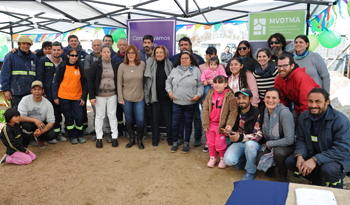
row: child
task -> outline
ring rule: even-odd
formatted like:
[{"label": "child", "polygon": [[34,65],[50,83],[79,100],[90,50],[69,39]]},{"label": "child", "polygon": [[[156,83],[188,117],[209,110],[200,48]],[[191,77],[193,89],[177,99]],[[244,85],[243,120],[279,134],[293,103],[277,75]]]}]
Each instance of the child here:
[{"label": "child", "polygon": [[24,147],[22,143],[21,128],[19,124],[20,118],[20,113],[14,108],[10,108],[5,111],[4,116],[7,123],[3,128],[0,134],[0,138],[3,143],[7,148],[6,153],[0,162],[3,166],[5,162],[10,163],[24,165],[29,164],[36,159],[36,155],[28,149]]},{"label": "child", "polygon": [[209,61],[209,66],[201,75],[201,80],[205,87],[204,88],[203,103],[209,90],[212,88],[213,80],[216,76],[221,75],[225,76],[227,79],[227,77],[226,73],[224,69],[219,68],[219,61],[218,57],[211,57]]},{"label": "child", "polygon": [[215,88],[210,90],[204,103],[203,112],[203,117],[202,117],[204,132],[206,132],[207,144],[209,149],[209,153],[210,159],[207,165],[209,167],[214,167],[216,163],[217,152],[219,152],[220,158],[219,168],[225,168],[226,166],[223,160],[226,149],[226,138],[222,131],[226,130],[231,130],[235,123],[238,112],[238,107],[236,99],[232,91],[228,86],[227,80],[224,76],[220,75],[213,78],[213,87]]}]

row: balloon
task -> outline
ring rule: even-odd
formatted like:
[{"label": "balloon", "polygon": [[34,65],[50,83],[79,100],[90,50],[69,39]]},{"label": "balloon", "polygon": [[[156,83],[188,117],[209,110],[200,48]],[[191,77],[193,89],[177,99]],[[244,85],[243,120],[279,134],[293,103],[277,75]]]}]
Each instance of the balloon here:
[{"label": "balloon", "polygon": [[6,45],[2,45],[4,46],[0,46],[0,58],[4,58],[5,56],[8,52],[9,51]]},{"label": "balloon", "polygon": [[116,52],[120,49],[117,47],[117,42],[116,42],[112,45],[112,49]]},{"label": "balloon", "polygon": [[315,35],[310,35],[308,36],[309,42],[309,46],[308,50],[310,51],[314,51],[319,45],[319,40],[317,36]]},{"label": "balloon", "polygon": [[[322,27],[323,13],[322,16],[318,24],[317,23],[316,19],[312,20],[311,26],[314,31],[321,33],[322,29]],[[329,28],[333,25],[334,21],[334,18],[332,14],[330,14],[330,17],[328,21],[327,22],[327,17],[326,15],[325,21],[326,21],[324,26],[327,28]]]},{"label": "balloon", "polygon": [[115,30],[112,34],[113,41],[116,43],[118,42],[119,38],[126,38],[126,32],[125,34],[124,30],[120,29],[116,29],[118,30]]},{"label": "balloon", "polygon": [[341,36],[337,31],[327,30],[329,31],[325,30],[319,35],[319,41],[322,46],[326,48],[333,48],[339,45],[341,41]]},{"label": "balloon", "polygon": [[5,35],[1,34],[0,35],[0,46],[2,46],[6,44],[7,43],[7,39]]}]

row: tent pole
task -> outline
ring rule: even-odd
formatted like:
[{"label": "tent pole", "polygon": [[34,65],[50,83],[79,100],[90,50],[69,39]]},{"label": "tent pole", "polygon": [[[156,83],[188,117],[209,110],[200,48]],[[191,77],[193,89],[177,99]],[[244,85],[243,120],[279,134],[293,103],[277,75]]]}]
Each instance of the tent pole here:
[{"label": "tent pole", "polygon": [[[310,19],[310,4],[307,4],[307,9],[306,22]],[[306,35],[310,34],[309,33],[309,27],[307,22],[306,27]]]},{"label": "tent pole", "polygon": [[189,13],[189,0],[186,0],[186,9],[185,7],[186,11],[187,16]]},{"label": "tent pole", "polygon": [[131,13],[129,11],[128,15],[128,19],[131,19]]},{"label": "tent pole", "polygon": [[10,35],[11,37],[10,38],[12,49],[14,48],[13,39],[12,41],[13,32],[12,25],[10,28]]}]

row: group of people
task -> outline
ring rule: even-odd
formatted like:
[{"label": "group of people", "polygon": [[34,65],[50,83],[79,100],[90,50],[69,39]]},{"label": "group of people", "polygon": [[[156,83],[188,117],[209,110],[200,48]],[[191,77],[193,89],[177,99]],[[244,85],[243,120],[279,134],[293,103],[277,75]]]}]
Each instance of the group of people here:
[{"label": "group of people", "polygon": [[[143,138],[146,122],[145,111],[147,106],[151,107],[152,146],[158,146],[160,118],[164,116],[168,144],[175,153],[182,144],[182,153],[189,153],[193,122],[194,126],[194,147],[201,147],[203,130],[206,136],[206,144],[203,151],[209,151],[208,167],[214,167],[217,162],[217,154],[220,156],[218,167],[234,166],[247,171],[242,180],[253,180],[257,169],[272,177],[278,167],[280,182],[286,182],[288,169],[307,178],[314,184],[325,184],[342,189],[343,179],[350,170],[350,132],[349,120],[341,113],[331,107],[329,98],[330,82],[328,70],[320,55],[308,50],[309,40],[305,35],[295,37],[295,53],[285,52],[286,40],[282,34],[276,33],[267,40],[269,48],[260,49],[254,59],[249,41],[242,41],[238,44],[237,51],[233,56],[225,55],[225,63],[220,63],[216,48],[210,46],[206,51],[205,62],[201,56],[193,53],[191,40],[187,37],[181,38],[179,42],[180,52],[169,59],[169,52],[165,46],[159,45],[153,48],[154,40],[152,35],[143,36],[143,48],[139,50],[135,45],[128,45],[126,39],[120,38],[117,43],[119,50],[116,54],[111,48],[113,43],[112,36],[106,35],[102,41],[97,39],[92,42],[93,53],[87,54],[81,47],[77,36],[71,35],[68,39],[69,46],[63,48],[60,42],[43,43],[43,49],[35,52],[30,51],[31,39],[22,35],[18,41],[19,48],[6,56],[1,74],[1,85],[7,99],[11,101],[12,108],[4,112],[7,123],[0,134],[0,138],[7,147],[6,155],[2,158],[1,163],[29,164],[36,156],[26,148],[32,138],[38,141],[39,146],[43,146],[45,141],[52,143],[68,140],[61,133],[62,113],[65,118],[65,126],[72,144],[85,143],[84,132],[87,120],[86,103],[88,99],[93,107],[95,119],[94,123],[96,134],[93,138],[98,149],[103,147],[103,135],[113,147],[118,147],[118,137],[124,135],[130,139],[125,148],[129,148],[137,143],[138,149],[144,149]],[[37,54],[43,55],[38,61]]]}]

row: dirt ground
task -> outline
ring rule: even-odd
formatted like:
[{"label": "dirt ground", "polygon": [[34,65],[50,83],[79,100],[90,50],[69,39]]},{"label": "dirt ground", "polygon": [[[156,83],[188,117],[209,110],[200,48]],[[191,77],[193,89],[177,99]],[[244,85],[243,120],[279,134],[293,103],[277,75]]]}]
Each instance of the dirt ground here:
[{"label": "dirt ground", "polygon": [[[75,204],[79,205],[110,204],[225,204],[233,189],[233,182],[241,179],[245,172],[244,170],[238,170],[233,167],[228,167],[224,169],[205,167],[209,159],[208,153],[202,152],[203,146],[195,148],[190,144],[191,151],[187,154],[183,154],[181,145],[177,153],[171,153],[166,140],[162,140],[157,148],[151,145],[151,137],[147,137],[144,141],[145,149],[140,151],[136,145],[129,149],[124,148],[128,141],[125,137],[119,137],[119,147],[114,148],[103,139],[103,149],[95,149],[95,142],[91,140],[91,136],[86,136],[87,143],[74,145],[69,142],[59,142],[54,145],[47,144],[45,150],[30,145],[29,149],[37,155],[37,159],[29,165],[20,165],[6,164],[0,168],[0,204]],[[277,174],[275,178],[268,178],[262,172],[258,172],[255,180],[269,180],[278,181]],[[308,183],[304,180],[290,176],[292,182]],[[5,152],[5,147],[1,142],[0,149],[1,157]],[[90,112],[89,119],[93,119]],[[89,129],[91,130],[91,120]]]}]

